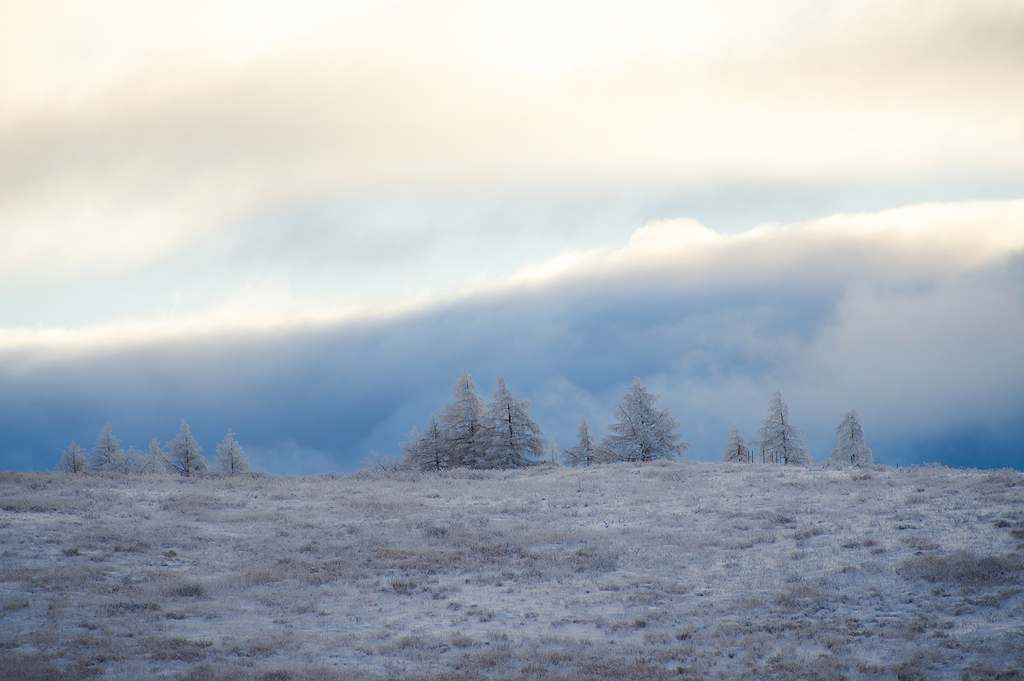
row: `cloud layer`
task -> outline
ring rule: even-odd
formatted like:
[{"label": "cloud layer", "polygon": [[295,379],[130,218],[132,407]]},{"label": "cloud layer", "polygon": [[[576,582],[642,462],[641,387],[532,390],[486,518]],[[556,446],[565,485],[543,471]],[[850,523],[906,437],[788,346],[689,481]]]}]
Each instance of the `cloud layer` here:
[{"label": "cloud layer", "polygon": [[699,287],[742,282],[747,283],[795,276],[814,277],[830,286],[844,286],[853,281],[913,282],[937,280],[1000,264],[1024,250],[1024,200],[917,205],[868,214],[841,214],[794,224],[766,224],[740,234],[721,234],[689,218],[653,221],[634,232],[621,247],[568,251],[497,278],[454,280],[457,287],[432,295],[422,291],[375,306],[331,306],[325,300],[313,301],[308,309],[288,315],[266,314],[245,307],[243,300],[188,316],[177,315],[162,320],[128,319],[76,328],[50,327],[0,329],[0,351],[23,353],[27,359],[39,353],[72,353],[188,338],[259,333],[286,333],[309,326],[326,327],[349,322],[387,319],[473,300],[568,286],[592,287],[613,278],[646,278]]},{"label": "cloud layer", "polygon": [[817,185],[875,178],[996,176],[1020,178],[1024,172],[1024,91],[1022,87],[1024,10],[1010,2],[836,2],[614,3],[354,3],[238,6],[232,2],[146,4],[107,1],[94,4],[8,2],[0,36],[0,259],[0,285],[42,287],[121,272],[139,272],[200,245],[238,219],[273,208],[351,192],[466,191],[510,182],[529,185],[672,185],[783,182]]},{"label": "cloud layer", "polygon": [[0,37],[0,419],[10,438],[0,451],[11,466],[47,467],[71,437],[87,442],[106,420],[128,441],[144,444],[186,417],[209,444],[234,427],[260,464],[278,471],[352,466],[371,449],[387,451],[443,402],[459,368],[471,369],[484,386],[499,371],[558,442],[569,443],[581,412],[601,424],[634,374],[647,379],[679,417],[699,456],[713,458],[730,419],[751,436],[770,393],[781,388],[821,458],[837,414],[856,407],[889,460],[920,460],[954,442],[962,460],[995,465],[1017,454],[1007,423],[1020,420],[1021,254],[1024,242],[1023,8],[1005,0],[704,2],[297,2],[293,3],[70,1],[4,3]]},{"label": "cloud layer", "polygon": [[909,463],[930,457],[939,434],[988,444],[961,447],[957,464],[1020,465],[1011,427],[1024,415],[1024,367],[1018,359],[1024,336],[1024,230],[1020,229],[1022,202],[914,206],[875,214],[841,215],[804,223],[765,226],[737,235],[720,235],[689,219],[648,224],[617,250],[570,255],[458,296],[390,314],[267,328],[210,325],[205,333],[123,338],[81,349],[74,332],[55,340],[42,331],[3,339],[5,429],[14,434],[5,455],[12,466],[48,467],[71,438],[88,442],[107,420],[128,441],[146,442],[155,434],[169,440],[178,418],[185,417],[208,443],[217,442],[229,426],[256,449],[261,466],[287,473],[301,452],[314,452],[317,465],[350,470],[372,450],[395,452],[405,434],[443,404],[460,368],[471,370],[487,392],[494,373],[502,373],[518,396],[533,402],[535,419],[562,445],[571,445],[580,414],[599,427],[611,419],[611,406],[635,375],[645,379],[681,422],[695,458],[715,459],[731,420],[752,438],[770,394],[780,388],[819,461],[827,455],[839,413],[857,408],[880,461]]}]

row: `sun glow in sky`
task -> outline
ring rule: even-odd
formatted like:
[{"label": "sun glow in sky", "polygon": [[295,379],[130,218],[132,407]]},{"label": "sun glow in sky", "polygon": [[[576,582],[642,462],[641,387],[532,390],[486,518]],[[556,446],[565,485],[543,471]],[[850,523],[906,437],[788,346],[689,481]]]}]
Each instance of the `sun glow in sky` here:
[{"label": "sun glow in sky", "polygon": [[[639,296],[656,279],[674,292],[662,312],[665,329],[691,313],[695,294],[749,287],[732,326],[704,329],[748,359],[697,362],[692,339],[670,338],[599,387],[580,385],[567,368],[521,357],[520,390],[552,416],[609,401],[636,375],[661,383],[686,431],[707,427],[711,444],[727,420],[757,419],[695,405],[693,395],[762,407],[776,385],[800,386],[809,412],[869,407],[834,404],[814,391],[839,369],[831,365],[810,377],[811,350],[856,303],[862,319],[887,319],[894,305],[936,305],[980,287],[992,294],[977,305],[1003,321],[985,332],[1012,347],[1021,329],[1019,265],[1024,242],[1024,3],[1004,0],[921,2],[844,1],[610,2],[66,2],[3,2],[0,10],[0,367],[11,376],[5,400],[36,400],[40,413],[55,413],[41,377],[61,361],[87,368],[106,358],[153,351],[170,367],[178,347],[227,347],[241,339],[306,338],[376,325],[392,328],[470,308],[488,310],[528,297],[561,313],[566,329],[582,322],[573,306],[616,283],[622,297]],[[435,405],[411,386],[406,400],[398,385],[367,433],[309,439],[341,468],[369,445],[390,448]],[[763,309],[754,292],[802,277],[831,291],[829,302],[777,299],[776,324],[736,333]],[[53,437],[63,442],[109,422],[144,432],[162,411],[152,402],[151,417],[124,410],[79,415]],[[29,436],[6,456],[15,466],[47,467],[53,455]],[[772,344],[812,338],[755,378],[748,363]],[[463,354],[436,360],[443,391],[480,348],[468,339]],[[259,435],[267,452],[303,440],[283,422],[280,431]],[[595,364],[632,347],[604,329]],[[122,389],[151,388],[137,368],[117,365]],[[895,417],[885,433],[905,451],[923,432],[902,432]],[[173,426],[188,402],[160,397]],[[981,421],[957,424],[957,433],[1001,430]],[[907,340],[921,356],[947,338]],[[484,342],[485,330],[466,321],[460,337]],[[883,363],[896,341],[860,361]],[[576,428],[570,423],[549,427],[561,442]],[[1013,354],[999,357],[1015,377],[1022,362]],[[274,346],[263,359],[274,366],[286,349]],[[480,358],[484,374],[510,370]],[[965,340],[960,352],[992,353]],[[1024,415],[1024,394],[1007,398]],[[179,384],[163,394],[191,394]]]}]

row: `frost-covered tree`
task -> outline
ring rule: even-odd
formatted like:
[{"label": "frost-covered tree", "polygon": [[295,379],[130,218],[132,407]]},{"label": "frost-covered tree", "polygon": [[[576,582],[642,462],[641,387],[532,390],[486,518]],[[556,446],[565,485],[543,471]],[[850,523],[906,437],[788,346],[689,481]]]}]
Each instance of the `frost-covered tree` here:
[{"label": "frost-covered tree", "polygon": [[131,474],[137,474],[141,472],[145,462],[146,453],[137,449],[133,446],[129,446],[128,450],[124,452],[118,468],[118,472],[126,475]]},{"label": "frost-covered tree", "polygon": [[371,450],[369,456],[362,461],[367,470],[383,473],[391,473],[399,471],[406,467],[406,463],[403,459],[399,459],[388,453],[379,453],[375,450]]},{"label": "frost-covered tree", "polygon": [[542,458],[543,461],[559,465],[565,465],[565,450],[556,444],[553,438],[549,438],[545,444],[544,451]]},{"label": "frost-covered tree", "polygon": [[783,400],[778,390],[769,402],[767,416],[762,422],[762,427],[757,431],[762,458],[762,462],[802,465],[812,464],[813,460],[806,444],[799,439],[805,433],[789,424],[788,407]]},{"label": "frost-covered tree", "polygon": [[855,411],[842,414],[842,420],[836,428],[836,433],[838,440],[838,447],[830,454],[830,462],[844,465],[863,466],[873,464],[872,450],[866,445],[863,430],[863,423]]},{"label": "frost-covered tree", "polygon": [[722,451],[722,460],[730,462],[749,463],[753,463],[753,452],[751,448],[752,443],[744,439],[741,435],[739,430],[734,424],[729,423],[730,433],[726,440],[726,444]]},{"label": "frost-covered tree", "polygon": [[168,466],[168,460],[164,451],[161,447],[158,438],[154,437],[151,441],[143,458],[139,473],[144,474],[149,474],[166,473]]},{"label": "frost-covered tree", "polygon": [[578,428],[576,445],[565,451],[568,465],[572,467],[588,466],[593,464],[607,462],[611,455],[604,446],[594,439],[592,430],[586,418],[581,416],[580,424]]},{"label": "frost-covered tree", "polygon": [[113,433],[109,423],[104,426],[93,447],[93,457],[90,465],[96,472],[117,472],[121,470],[123,464],[124,454],[118,439]]},{"label": "frost-covered tree", "polygon": [[451,467],[451,459],[448,444],[444,437],[441,426],[436,417],[432,414],[426,429],[421,433],[414,428],[410,433],[407,442],[400,444],[404,454],[404,464],[418,470],[441,470]]},{"label": "frost-covered tree", "polygon": [[232,476],[252,473],[249,461],[239,443],[235,441],[233,431],[229,428],[228,432],[223,440],[216,448],[217,455],[215,459],[216,466],[224,473]]},{"label": "frost-covered tree", "polygon": [[610,433],[603,442],[612,453],[614,459],[624,461],[648,461],[658,459],[671,459],[684,453],[691,445],[682,441],[683,436],[676,432],[681,424],[669,415],[669,409],[659,410],[653,406],[659,396],[651,395],[637,376],[613,410],[617,421],[608,427]]},{"label": "frost-covered tree", "polygon": [[80,474],[86,471],[88,464],[86,453],[73,439],[71,444],[62,454],[58,470],[65,472]]},{"label": "frost-covered tree", "polygon": [[477,385],[467,370],[463,370],[453,389],[453,400],[442,408],[440,416],[443,437],[448,450],[452,466],[475,466],[484,454],[484,449],[488,443],[482,417],[484,409],[484,403],[476,393]]},{"label": "frost-covered tree", "polygon": [[202,449],[191,434],[188,424],[182,418],[180,432],[167,446],[169,454],[169,463],[174,472],[186,477],[209,470],[209,462],[199,453]]},{"label": "frost-covered tree", "polygon": [[527,466],[543,456],[545,443],[538,425],[528,414],[530,402],[518,400],[508,388],[500,373],[497,377],[497,386],[491,403],[487,405],[482,420],[486,430],[486,445],[483,449],[483,455],[474,463],[477,468],[515,468]]}]

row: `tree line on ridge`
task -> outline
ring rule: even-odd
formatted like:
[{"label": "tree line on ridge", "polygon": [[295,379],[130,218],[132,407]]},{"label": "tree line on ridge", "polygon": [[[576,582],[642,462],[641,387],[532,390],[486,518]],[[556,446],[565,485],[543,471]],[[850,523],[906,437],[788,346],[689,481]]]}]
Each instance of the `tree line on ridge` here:
[{"label": "tree line on ridge", "polygon": [[[439,415],[431,414],[423,432],[414,429],[401,446],[404,456],[400,465],[421,470],[438,470],[460,467],[487,469],[523,467],[537,463],[545,448],[540,428],[528,413],[530,403],[515,398],[500,374],[492,402],[485,404],[476,392],[477,385],[468,372],[463,370],[453,389],[453,400],[441,408]],[[620,401],[614,405],[615,422],[608,426],[609,435],[597,440],[586,418],[581,416],[576,445],[560,452],[566,463],[573,467],[612,462],[648,461],[682,456],[690,446],[679,432],[681,424],[665,409],[655,407],[658,396],[652,395],[639,378],[635,378]],[[769,402],[767,415],[757,433],[759,438],[757,442],[746,441],[732,423],[721,458],[729,462],[755,463],[759,451],[761,462],[791,465],[812,465],[813,461],[808,447],[800,438],[805,434],[789,422],[788,408],[778,390]],[[854,410],[842,415],[842,420],[835,430],[840,443],[829,458],[828,464],[862,466],[873,464],[872,452],[864,440],[863,423]]]},{"label": "tree line on ridge", "polygon": [[[530,402],[516,399],[500,374],[492,401],[486,404],[477,394],[478,387],[467,370],[463,370],[452,391],[454,399],[442,407],[438,415],[431,414],[423,432],[414,428],[402,446],[402,462],[385,461],[381,468],[401,467],[422,470],[441,470],[455,468],[496,469],[520,468],[540,463],[547,448],[539,426],[529,415]],[[615,419],[604,438],[596,438],[586,417],[581,417],[575,445],[564,450],[551,443],[549,459],[560,460],[573,467],[616,462],[641,462],[681,457],[690,447],[679,431],[681,423],[655,404],[659,397],[651,394],[639,378],[635,378],[613,410]],[[185,477],[196,475],[252,475],[249,461],[231,429],[216,448],[217,456],[212,466],[205,457],[183,418],[178,435],[164,446],[154,437],[147,450],[123,449],[108,423],[99,434],[90,455],[74,441],[62,454],[58,470],[73,473],[176,473]],[[720,457],[726,462],[810,465],[814,463],[807,445],[800,439],[805,434],[790,423],[788,407],[777,390],[768,404],[768,414],[757,431],[758,441],[747,441],[733,423]],[[826,465],[872,465],[874,456],[864,440],[863,423],[854,411],[849,411],[835,429],[839,442]]]},{"label": "tree line on ridge", "polygon": [[240,475],[253,474],[248,459],[231,429],[216,448],[217,454],[213,465],[200,453],[202,448],[192,435],[188,425],[182,418],[179,434],[163,448],[155,436],[146,450],[139,450],[132,446],[125,450],[109,425],[105,425],[93,446],[91,456],[73,440],[68,448],[62,454],[57,470],[77,474],[89,472],[94,473],[149,474],[173,472],[185,477],[207,474]]}]

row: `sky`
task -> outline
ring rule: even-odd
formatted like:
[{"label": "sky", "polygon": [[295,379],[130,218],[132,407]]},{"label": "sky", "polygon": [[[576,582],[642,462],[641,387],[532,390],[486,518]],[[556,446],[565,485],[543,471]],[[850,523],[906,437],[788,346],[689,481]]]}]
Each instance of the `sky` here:
[{"label": "sky", "polygon": [[1024,146],[1024,4],[1018,0],[928,1],[518,2],[77,2],[0,0],[0,441],[0,470],[51,470],[72,439],[89,448],[106,422],[126,445],[171,440],[185,418],[208,456],[231,427],[256,467],[285,475],[357,470],[372,452],[398,455],[400,442],[444,405],[462,368],[471,372],[487,399],[500,373],[557,445],[572,446],[581,415],[601,434],[626,387],[639,376],[681,424],[691,459],[716,460],[732,423],[752,440],[774,391],[781,391],[817,462],[829,457],[841,414],[855,408],[879,463],[1024,468]]}]

